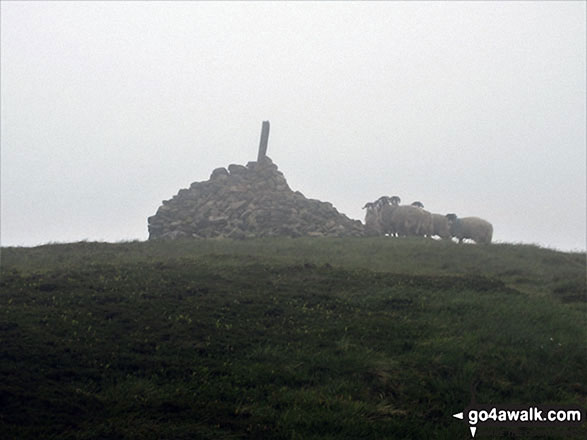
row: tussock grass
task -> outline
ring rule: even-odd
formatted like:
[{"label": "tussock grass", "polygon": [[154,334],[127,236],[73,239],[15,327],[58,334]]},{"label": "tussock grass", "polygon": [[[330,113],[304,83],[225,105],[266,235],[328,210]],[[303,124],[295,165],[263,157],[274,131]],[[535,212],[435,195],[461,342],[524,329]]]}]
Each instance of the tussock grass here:
[{"label": "tussock grass", "polygon": [[[269,239],[240,241],[212,240],[186,242],[82,243],[3,249],[0,270],[0,430],[5,438],[88,439],[244,439],[469,438],[466,425],[450,417],[475,399],[481,403],[524,404],[571,404],[587,407],[587,337],[585,291],[585,254],[562,253],[530,246],[503,245],[479,246],[418,240],[333,239]],[[585,427],[570,433],[553,434],[546,438],[584,438]],[[526,438],[544,438],[538,428],[528,430]]]}]

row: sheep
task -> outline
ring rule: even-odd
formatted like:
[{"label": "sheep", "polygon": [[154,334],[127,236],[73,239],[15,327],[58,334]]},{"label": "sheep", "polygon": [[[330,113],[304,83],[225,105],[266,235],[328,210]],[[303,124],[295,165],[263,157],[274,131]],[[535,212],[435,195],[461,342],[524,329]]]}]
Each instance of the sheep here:
[{"label": "sheep", "polygon": [[363,209],[367,209],[365,217],[365,226],[369,235],[382,235],[391,234],[388,227],[384,229],[381,220],[381,213],[383,208],[398,205],[400,202],[400,198],[396,196],[391,197],[387,196],[382,196],[374,202],[369,202],[364,205]]},{"label": "sheep", "polygon": [[387,198],[389,202],[392,206],[400,206],[398,205],[402,202],[401,201],[400,197],[396,196],[392,196]]},{"label": "sheep", "polygon": [[386,204],[381,206],[379,210],[379,221],[382,234],[384,235],[388,234],[393,237],[397,232],[391,219],[393,213],[397,207],[397,205]]},{"label": "sheep", "polygon": [[[437,236],[443,239],[450,239],[451,237],[449,227],[448,220],[445,215],[439,214],[431,214],[431,223],[427,229],[429,232],[428,237]],[[421,201],[415,201],[410,205],[420,208],[425,208]]]},{"label": "sheep", "polygon": [[493,230],[493,226],[486,220],[476,217],[457,218],[456,214],[447,214],[446,217],[448,221],[451,236],[457,238],[461,244],[464,239],[470,239],[479,244],[490,244],[492,240]]},{"label": "sheep", "polygon": [[381,211],[383,207],[388,207],[392,204],[399,204],[399,198],[396,196],[392,197],[382,196],[374,202],[368,202],[362,208],[367,210],[365,216],[365,225],[368,235],[385,235],[388,231],[383,230],[381,219]]},{"label": "sheep", "polygon": [[432,237],[433,233],[433,221],[432,214],[428,211],[422,208],[420,208],[423,215],[417,233],[417,235],[428,237]]},{"label": "sheep", "polygon": [[389,204],[389,197],[387,196],[382,196],[374,202],[373,203],[374,206],[378,209],[387,204]]},{"label": "sheep", "polygon": [[392,237],[399,236],[399,232],[396,227],[396,224],[392,220],[392,215],[401,202],[401,198],[398,196],[382,196],[376,201],[378,209],[380,229],[381,228],[382,235],[388,235]]},{"label": "sheep", "polygon": [[417,232],[416,230],[416,235],[421,235],[429,237],[432,237],[433,233],[433,221],[430,213],[422,208],[424,208],[423,203],[419,201],[415,201],[410,205],[422,209],[425,215],[422,220],[421,224],[419,226]]},{"label": "sheep", "polygon": [[385,196],[381,196],[379,199],[374,202],[373,203],[377,209],[381,209],[384,206],[388,205],[397,206],[401,201],[401,199],[397,196],[391,196],[393,197]]},{"label": "sheep", "polygon": [[449,221],[445,215],[433,213],[432,216],[432,235],[437,236],[443,239],[450,239],[451,235],[449,225]]},{"label": "sheep", "polygon": [[413,206],[404,205],[400,205],[401,201],[400,197],[396,196],[382,196],[375,201],[367,203],[362,209],[367,209],[365,217],[365,223],[368,233],[374,235],[407,236],[431,236],[433,231],[433,226],[431,213],[423,209],[423,203],[414,201]]},{"label": "sheep", "polygon": [[366,203],[363,209],[367,209],[365,216],[365,225],[368,235],[381,235],[382,233],[379,215],[379,210],[377,202],[370,202]]},{"label": "sheep", "polygon": [[399,236],[410,236],[414,235],[425,236],[431,234],[432,223],[431,214],[424,209],[408,205],[388,205],[381,208],[380,216],[380,220],[383,230],[391,234],[396,234]]},{"label": "sheep", "polygon": [[421,208],[414,206],[399,206],[396,210],[392,218],[392,220],[401,235],[414,236],[430,236],[432,232],[432,222],[431,213]]}]

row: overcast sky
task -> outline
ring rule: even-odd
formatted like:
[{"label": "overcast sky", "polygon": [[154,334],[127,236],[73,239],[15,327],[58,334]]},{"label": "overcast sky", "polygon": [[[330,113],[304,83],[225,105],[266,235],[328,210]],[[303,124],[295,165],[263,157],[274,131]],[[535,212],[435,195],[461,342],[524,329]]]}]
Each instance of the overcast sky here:
[{"label": "overcast sky", "polygon": [[271,120],[268,153],[294,188],[308,197],[328,201],[351,218],[363,219],[362,205],[383,195],[399,195],[406,204],[418,199],[432,212],[484,217],[494,224],[494,241],[532,243],[563,250],[584,250],[586,245],[586,2],[242,2],[79,2],[1,2],[1,244],[7,246],[86,240],[113,241],[148,238],[147,218],[155,213],[161,203],[195,181],[206,181],[214,168],[256,159],[262,120]]}]

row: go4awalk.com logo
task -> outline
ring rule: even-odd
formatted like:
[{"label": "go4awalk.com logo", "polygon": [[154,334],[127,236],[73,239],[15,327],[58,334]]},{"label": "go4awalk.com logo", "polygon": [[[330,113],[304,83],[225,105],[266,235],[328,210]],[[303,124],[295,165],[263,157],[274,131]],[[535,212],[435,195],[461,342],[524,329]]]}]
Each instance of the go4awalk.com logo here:
[{"label": "go4awalk.com logo", "polygon": [[469,424],[471,435],[474,439],[479,426],[496,426],[513,428],[538,426],[545,427],[567,426],[565,427],[580,426],[586,421],[586,412],[584,409],[575,407],[517,406],[501,405],[502,406],[488,405],[475,405],[467,408],[462,412],[453,414],[453,417],[464,421]]}]

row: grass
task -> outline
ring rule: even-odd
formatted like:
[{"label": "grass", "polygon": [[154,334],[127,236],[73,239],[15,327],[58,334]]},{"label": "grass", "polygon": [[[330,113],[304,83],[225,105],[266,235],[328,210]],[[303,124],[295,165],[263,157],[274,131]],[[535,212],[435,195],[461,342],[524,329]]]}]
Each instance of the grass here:
[{"label": "grass", "polygon": [[[254,438],[281,439],[369,439],[471,438],[466,424],[450,417],[468,406],[472,398],[486,404],[563,404],[587,407],[587,333],[584,253],[565,253],[523,245],[467,246],[424,240],[329,239],[268,239],[239,241],[221,240],[158,242],[56,244],[32,248],[2,248],[0,286],[0,431],[6,439],[229,439]],[[584,438],[586,426],[564,433],[554,430],[546,438]],[[502,438],[506,432],[480,426],[481,438]],[[539,427],[523,431],[524,438],[545,438]]]}]

